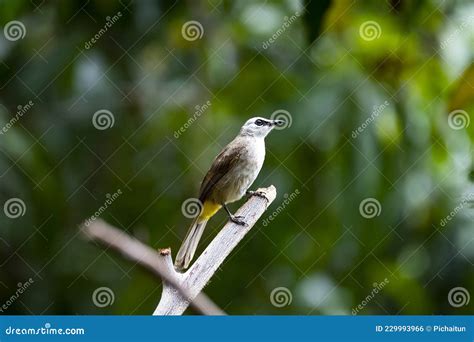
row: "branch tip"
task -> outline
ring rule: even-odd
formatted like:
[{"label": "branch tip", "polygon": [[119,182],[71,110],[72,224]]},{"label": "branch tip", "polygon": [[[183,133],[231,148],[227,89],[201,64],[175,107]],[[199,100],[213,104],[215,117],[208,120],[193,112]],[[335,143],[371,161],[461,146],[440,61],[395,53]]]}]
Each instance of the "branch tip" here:
[{"label": "branch tip", "polygon": [[159,254],[162,256],[167,256],[171,254],[171,249],[172,248],[169,247],[165,248],[159,249]]}]

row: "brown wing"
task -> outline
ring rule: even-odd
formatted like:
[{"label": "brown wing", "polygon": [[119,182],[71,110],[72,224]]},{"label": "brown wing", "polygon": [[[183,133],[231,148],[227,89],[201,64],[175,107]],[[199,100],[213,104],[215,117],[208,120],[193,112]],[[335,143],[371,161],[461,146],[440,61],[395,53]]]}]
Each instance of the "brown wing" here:
[{"label": "brown wing", "polygon": [[210,169],[207,173],[201,184],[199,196],[200,201],[203,202],[207,199],[215,184],[223,177],[233,168],[240,158],[242,153],[242,146],[238,144],[234,144],[232,142],[223,149],[223,150],[215,159]]}]

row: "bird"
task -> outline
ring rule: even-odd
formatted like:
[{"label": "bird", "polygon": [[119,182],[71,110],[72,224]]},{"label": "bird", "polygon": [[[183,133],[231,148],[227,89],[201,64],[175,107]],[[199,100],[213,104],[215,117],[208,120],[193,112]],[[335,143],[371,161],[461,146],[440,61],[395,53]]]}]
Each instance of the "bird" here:
[{"label": "bird", "polygon": [[213,216],[223,207],[231,221],[239,225],[246,226],[243,217],[232,214],[227,204],[240,200],[245,194],[250,195],[265,196],[256,191],[249,191],[250,187],[257,177],[263,165],[265,157],[265,138],[276,126],[283,126],[285,122],[281,120],[268,119],[261,117],[255,117],[246,121],[239,133],[216,157],[201,184],[198,198],[200,206],[199,212],[192,222],[177,254],[175,262],[175,268],[180,271],[187,269],[192,261],[202,234],[209,219]]}]

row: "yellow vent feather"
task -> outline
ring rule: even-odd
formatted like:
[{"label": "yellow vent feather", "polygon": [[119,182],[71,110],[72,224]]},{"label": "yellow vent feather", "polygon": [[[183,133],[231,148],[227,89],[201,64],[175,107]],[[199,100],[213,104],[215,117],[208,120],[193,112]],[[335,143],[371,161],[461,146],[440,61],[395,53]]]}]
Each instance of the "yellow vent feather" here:
[{"label": "yellow vent feather", "polygon": [[199,217],[200,220],[209,220],[222,206],[219,204],[212,202],[208,201],[205,201],[203,205],[203,208],[201,213]]}]

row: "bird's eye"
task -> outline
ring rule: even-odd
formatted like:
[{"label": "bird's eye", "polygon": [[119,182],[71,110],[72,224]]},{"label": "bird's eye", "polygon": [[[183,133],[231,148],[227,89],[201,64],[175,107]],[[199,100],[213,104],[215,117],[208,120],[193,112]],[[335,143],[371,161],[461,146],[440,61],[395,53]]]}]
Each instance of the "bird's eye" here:
[{"label": "bird's eye", "polygon": [[258,126],[263,126],[264,125],[264,121],[259,119],[255,121],[255,124]]}]

